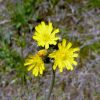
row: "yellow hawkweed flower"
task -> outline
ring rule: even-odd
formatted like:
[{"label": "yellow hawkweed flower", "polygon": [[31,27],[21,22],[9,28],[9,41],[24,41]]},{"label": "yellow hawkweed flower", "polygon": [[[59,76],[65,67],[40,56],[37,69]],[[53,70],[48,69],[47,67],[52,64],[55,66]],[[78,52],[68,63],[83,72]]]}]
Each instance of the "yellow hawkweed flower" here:
[{"label": "yellow hawkweed flower", "polygon": [[74,58],[79,56],[78,55],[78,54],[74,52],[79,51],[79,48],[71,48],[72,44],[72,43],[69,42],[66,46],[66,41],[64,38],[61,44],[60,42],[58,45],[59,50],[57,50],[50,54],[49,55],[50,58],[54,58],[54,62],[53,69],[55,70],[57,67],[57,65],[61,73],[65,67],[67,70],[73,70],[73,66],[71,65],[77,65],[77,63]]},{"label": "yellow hawkweed flower", "polygon": [[57,42],[56,42],[59,38],[60,37],[56,37],[55,34],[59,32],[59,29],[57,29],[53,30],[53,27],[51,22],[50,21],[48,25],[45,24],[45,22],[41,22],[38,26],[35,27],[35,31],[36,30],[34,34],[33,39],[37,41],[39,47],[40,46],[45,47],[45,49],[48,49],[50,44],[56,45]]},{"label": "yellow hawkweed flower", "polygon": [[27,58],[24,64],[25,66],[29,66],[27,67],[28,71],[32,70],[32,74],[35,76],[38,76],[40,73],[42,76],[44,69],[45,71],[44,63],[41,57],[37,54],[33,55],[32,55]]},{"label": "yellow hawkweed flower", "polygon": [[37,54],[41,57],[46,56],[47,55],[47,51],[48,50],[44,49],[39,51],[38,52]]}]

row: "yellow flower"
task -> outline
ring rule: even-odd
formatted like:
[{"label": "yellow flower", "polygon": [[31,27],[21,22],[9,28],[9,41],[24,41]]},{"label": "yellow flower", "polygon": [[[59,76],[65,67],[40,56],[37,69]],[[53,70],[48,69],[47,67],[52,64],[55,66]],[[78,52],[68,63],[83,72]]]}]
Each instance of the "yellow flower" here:
[{"label": "yellow flower", "polygon": [[32,55],[28,57],[25,61],[24,65],[27,66],[29,67],[27,67],[28,71],[32,70],[32,74],[35,76],[38,76],[40,73],[42,75],[44,70],[45,70],[44,62],[43,61],[41,57],[37,54],[33,55]]},{"label": "yellow flower", "polygon": [[55,34],[59,32],[59,29],[57,29],[53,30],[53,27],[51,22],[50,21],[48,25],[45,24],[45,22],[41,22],[38,26],[35,27],[35,31],[36,30],[34,34],[33,39],[37,41],[39,47],[40,46],[45,47],[45,49],[48,49],[49,47],[49,45],[54,44],[52,45],[56,45],[57,42],[56,42],[59,38],[60,37],[56,37]]},{"label": "yellow flower", "polygon": [[75,57],[78,57],[78,54],[74,52],[79,51],[79,48],[71,48],[72,44],[72,43],[69,42],[66,46],[66,41],[64,38],[61,44],[60,42],[58,45],[59,50],[57,50],[50,54],[49,55],[50,58],[54,58],[54,62],[53,69],[55,70],[57,67],[57,65],[61,73],[65,67],[67,70],[73,70],[73,65],[77,65],[77,62],[75,61]]},{"label": "yellow flower", "polygon": [[47,54],[47,50],[45,49],[43,49],[39,51],[38,52],[37,54],[41,57],[48,55]]}]

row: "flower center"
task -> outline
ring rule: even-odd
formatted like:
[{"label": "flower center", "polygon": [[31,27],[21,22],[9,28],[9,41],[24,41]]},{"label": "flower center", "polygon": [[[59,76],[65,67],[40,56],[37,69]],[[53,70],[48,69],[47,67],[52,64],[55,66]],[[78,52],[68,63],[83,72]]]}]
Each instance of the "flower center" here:
[{"label": "flower center", "polygon": [[50,36],[48,34],[44,34],[43,37],[43,41],[46,42],[50,40]]},{"label": "flower center", "polygon": [[67,59],[67,57],[65,53],[63,52],[59,52],[59,56],[62,60],[63,61]]}]

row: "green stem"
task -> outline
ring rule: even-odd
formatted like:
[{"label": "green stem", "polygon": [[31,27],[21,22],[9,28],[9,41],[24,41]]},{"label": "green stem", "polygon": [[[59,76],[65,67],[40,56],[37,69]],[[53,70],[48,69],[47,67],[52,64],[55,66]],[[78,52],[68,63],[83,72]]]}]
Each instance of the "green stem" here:
[{"label": "green stem", "polygon": [[50,85],[49,91],[47,95],[46,100],[49,100],[52,92],[55,80],[55,72],[52,68],[52,77]]}]

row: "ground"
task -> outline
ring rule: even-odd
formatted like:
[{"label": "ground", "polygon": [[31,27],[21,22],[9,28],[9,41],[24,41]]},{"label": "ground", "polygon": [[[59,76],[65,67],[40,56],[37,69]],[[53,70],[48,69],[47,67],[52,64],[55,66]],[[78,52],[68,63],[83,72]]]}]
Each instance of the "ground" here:
[{"label": "ground", "polygon": [[[100,100],[100,71],[99,73],[100,67],[100,43],[99,45],[100,39],[100,11],[99,7],[100,2],[97,0],[98,4],[97,4],[91,0],[91,2],[89,2],[89,0],[80,1],[82,0],[71,0],[66,1],[62,0],[56,1],[58,0],[50,0],[49,2],[45,0],[41,1],[39,0],[35,1],[33,0],[35,4],[34,5],[30,14],[33,17],[29,17],[29,14],[24,15],[23,11],[24,12],[23,8],[20,8],[21,10],[22,17],[15,17],[17,16],[16,12],[12,15],[11,12],[21,6],[16,6],[13,10],[9,7],[17,2],[22,2],[18,0],[14,1],[15,0],[0,0],[0,53],[0,100],[45,100],[45,96],[47,95],[49,87],[52,74],[51,71],[51,65],[47,64],[48,69],[44,74],[44,75],[37,78],[32,75],[31,72],[26,72],[23,74],[22,66],[21,65],[23,61],[27,56],[30,52],[34,52],[39,49],[36,44],[31,38],[34,32],[34,27],[42,21],[46,22],[51,21],[56,28],[57,26],[60,30],[60,34],[61,38],[65,38],[68,42],[69,41],[73,42],[74,46],[79,46],[80,48],[80,52],[78,60],[77,58],[78,64],[77,68],[76,66],[74,70],[75,71],[70,71],[64,70],[64,72],[60,74],[59,70],[56,70],[56,75],[54,87],[51,96],[50,100]],[[13,20],[14,18],[20,19],[22,19],[17,21]],[[31,6],[28,8],[31,9]],[[25,34],[25,38],[23,34]],[[13,67],[16,66],[18,67]]]}]

